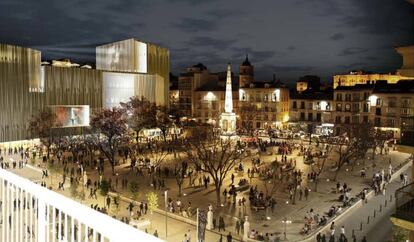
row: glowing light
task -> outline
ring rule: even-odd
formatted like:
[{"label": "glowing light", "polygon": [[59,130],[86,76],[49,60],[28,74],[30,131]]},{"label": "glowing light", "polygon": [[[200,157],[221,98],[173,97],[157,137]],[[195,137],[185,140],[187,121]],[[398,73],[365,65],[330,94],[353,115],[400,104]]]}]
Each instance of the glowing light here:
[{"label": "glowing light", "polygon": [[276,89],[273,94],[273,101],[279,102],[280,100],[280,89]]},{"label": "glowing light", "polygon": [[204,96],[204,100],[207,101],[212,101],[216,100],[216,97],[214,93],[210,91],[211,92],[209,92]]},{"label": "glowing light", "polygon": [[369,95],[369,99],[368,97],[371,106],[376,106],[376,104],[378,97],[375,95],[371,95],[370,97]]},{"label": "glowing light", "polygon": [[288,122],[289,120],[289,115],[287,114],[286,113],[283,117],[283,122]]},{"label": "glowing light", "polygon": [[327,110],[328,103],[325,101],[321,101],[320,104],[320,109],[323,111]]}]

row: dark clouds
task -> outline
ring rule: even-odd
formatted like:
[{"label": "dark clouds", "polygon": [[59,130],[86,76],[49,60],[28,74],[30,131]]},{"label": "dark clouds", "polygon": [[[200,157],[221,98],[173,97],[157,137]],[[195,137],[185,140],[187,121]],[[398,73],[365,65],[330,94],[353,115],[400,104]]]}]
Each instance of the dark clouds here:
[{"label": "dark clouds", "polygon": [[346,72],[350,69],[362,69],[385,72],[395,71],[401,64],[401,59],[393,50],[394,46],[414,44],[414,7],[404,0],[321,0],[267,1],[231,0],[227,1],[173,0],[88,0],[55,1],[39,0],[1,0],[0,5],[0,42],[28,46],[41,50],[44,59],[69,57],[77,61],[94,61],[95,45],[130,38],[134,38],[163,45],[170,49],[172,71],[178,73],[198,62],[202,62],[213,71],[224,71],[228,62],[233,63],[233,68],[237,70],[237,65],[242,62],[246,53],[255,67],[257,79],[271,79],[274,72],[278,78],[292,81],[305,74],[317,74],[327,81],[333,74]]},{"label": "dark clouds", "polygon": [[329,38],[332,40],[337,41],[335,40],[340,40],[344,39],[345,35],[344,37],[344,34],[340,33],[337,33],[333,35]]}]

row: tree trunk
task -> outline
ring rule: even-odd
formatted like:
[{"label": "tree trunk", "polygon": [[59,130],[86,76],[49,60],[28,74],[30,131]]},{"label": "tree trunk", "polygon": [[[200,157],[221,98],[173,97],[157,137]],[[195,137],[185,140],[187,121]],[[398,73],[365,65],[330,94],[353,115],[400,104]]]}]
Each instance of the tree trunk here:
[{"label": "tree trunk", "polygon": [[216,185],[216,192],[217,206],[219,207],[221,204],[221,194],[220,189],[221,187]]},{"label": "tree trunk", "polygon": [[178,197],[181,197],[182,193],[182,183],[178,184]]}]

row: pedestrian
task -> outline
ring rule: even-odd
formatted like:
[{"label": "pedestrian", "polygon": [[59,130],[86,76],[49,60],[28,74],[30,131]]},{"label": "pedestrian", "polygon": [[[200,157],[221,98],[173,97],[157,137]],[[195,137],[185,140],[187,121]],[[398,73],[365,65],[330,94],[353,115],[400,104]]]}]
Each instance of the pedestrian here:
[{"label": "pedestrian", "polygon": [[223,242],[223,238],[221,233],[220,235],[220,238],[218,242]]},{"label": "pedestrian", "polygon": [[240,229],[240,223],[238,218],[235,225],[237,234],[239,235]]},{"label": "pedestrian", "polygon": [[366,237],[365,235],[361,241],[362,242],[367,242]]},{"label": "pedestrian", "polygon": [[335,235],[335,226],[334,222],[332,222],[330,228],[331,233],[331,237],[334,237]]},{"label": "pedestrian", "polygon": [[303,200],[302,199],[303,192],[302,189],[299,189],[299,201]]},{"label": "pedestrian", "polygon": [[326,242],[326,236],[324,233],[321,238],[321,242]]},{"label": "pedestrian", "polygon": [[309,192],[309,190],[306,186],[305,191],[305,193],[304,191],[306,202],[308,200]]},{"label": "pedestrian", "polygon": [[340,231],[341,233],[340,237],[341,235],[341,237],[345,237],[345,230],[344,226],[342,226]]},{"label": "pedestrian", "polygon": [[220,216],[219,221],[219,233],[221,230],[225,231],[225,225],[224,220],[222,216]]},{"label": "pedestrian", "polygon": [[191,232],[189,228],[188,230],[187,237],[187,241],[190,242],[191,242]]},{"label": "pedestrian", "polygon": [[319,242],[321,242],[321,233],[318,233],[316,237],[316,241]]},{"label": "pedestrian", "polygon": [[232,236],[230,231],[227,236],[227,242],[232,242]]},{"label": "pedestrian", "polygon": [[106,199],[106,204],[109,210],[111,202],[111,199],[108,195]]},{"label": "pedestrian", "polygon": [[186,235],[185,233],[183,242],[188,242],[187,233]]},{"label": "pedestrian", "polygon": [[156,237],[158,237],[158,233],[156,229],[153,235]]}]

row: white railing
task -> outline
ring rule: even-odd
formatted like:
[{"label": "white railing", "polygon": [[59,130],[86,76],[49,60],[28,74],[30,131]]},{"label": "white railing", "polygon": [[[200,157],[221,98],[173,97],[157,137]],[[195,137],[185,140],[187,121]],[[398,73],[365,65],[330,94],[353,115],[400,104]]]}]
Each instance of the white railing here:
[{"label": "white railing", "polygon": [[0,168],[0,189],[1,213],[0,236],[1,242],[135,242],[161,242],[161,240],[146,233],[83,205],[59,194],[49,190],[19,176]]}]

